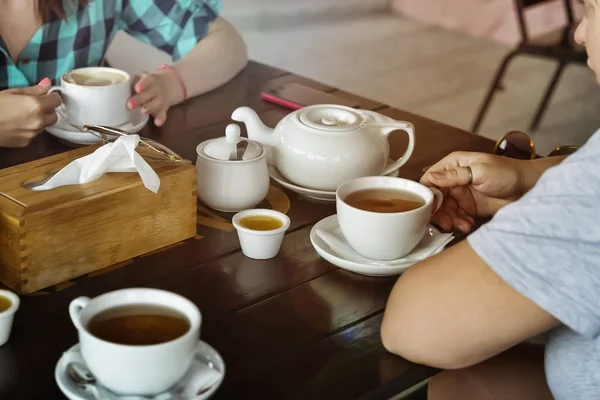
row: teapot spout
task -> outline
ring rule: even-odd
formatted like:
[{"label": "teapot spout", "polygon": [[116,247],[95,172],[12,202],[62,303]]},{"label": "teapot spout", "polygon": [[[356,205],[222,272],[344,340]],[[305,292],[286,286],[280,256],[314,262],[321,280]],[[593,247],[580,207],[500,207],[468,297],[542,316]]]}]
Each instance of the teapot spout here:
[{"label": "teapot spout", "polygon": [[272,137],[273,129],[269,128],[261,121],[257,113],[249,107],[240,107],[234,111],[231,117],[234,121],[245,123],[248,134],[248,138],[252,140],[268,146],[272,145]]}]

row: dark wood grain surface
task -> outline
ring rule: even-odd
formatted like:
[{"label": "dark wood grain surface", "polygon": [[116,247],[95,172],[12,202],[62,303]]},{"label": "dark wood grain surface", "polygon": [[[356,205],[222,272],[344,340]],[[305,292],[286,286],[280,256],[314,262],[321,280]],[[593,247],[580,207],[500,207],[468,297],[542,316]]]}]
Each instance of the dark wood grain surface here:
[{"label": "dark wood grain surface", "polygon": [[[383,309],[396,277],[375,278],[358,275],[339,269],[320,258],[310,245],[309,232],[313,224],[335,212],[335,204],[312,202],[273,184],[266,200],[259,206],[277,209],[290,215],[292,225],[276,258],[262,262],[243,257],[229,214],[216,213],[198,204],[198,235],[191,239],[24,297],[16,315],[11,340],[0,348],[0,399],[64,399],[54,380],[54,367],[62,353],[77,342],[77,335],[67,313],[69,301],[81,295],[93,297],[112,290],[129,287],[157,287],[178,293],[196,302],[203,315],[202,339],[214,346],[223,356],[228,369],[225,380],[214,399],[322,399],[387,398],[410,387],[434,373],[432,369],[410,363],[385,351],[380,342],[379,331]],[[455,150],[492,151],[493,143],[485,138],[305,79],[258,63],[251,63],[240,75],[223,87],[172,109],[165,127],[147,126],[141,134],[159,141],[187,158],[196,161],[195,147],[202,141],[222,135],[233,110],[240,106],[249,106],[256,110],[267,125],[273,126],[290,111],[260,100],[260,91],[288,82],[301,82],[341,97],[358,99],[362,108],[375,110],[396,119],[410,121],[416,126],[416,149],[409,163],[401,169],[401,176],[418,180],[423,168]],[[0,149],[0,168],[7,167],[68,150],[70,146],[45,133],[24,149]],[[391,137],[392,153],[399,155],[406,143],[403,134],[399,132]]]}]

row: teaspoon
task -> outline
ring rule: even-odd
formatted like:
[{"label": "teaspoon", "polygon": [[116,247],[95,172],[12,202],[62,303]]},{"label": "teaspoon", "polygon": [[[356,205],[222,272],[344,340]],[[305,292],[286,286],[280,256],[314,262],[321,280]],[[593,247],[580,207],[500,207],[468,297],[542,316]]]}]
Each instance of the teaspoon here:
[{"label": "teaspoon", "polygon": [[238,161],[242,161],[243,159],[244,154],[248,146],[248,142],[246,141],[241,141],[237,143],[236,147],[237,153],[236,158]]},{"label": "teaspoon", "polygon": [[85,389],[90,389],[92,392],[95,398],[105,400],[123,400],[127,399],[146,400],[150,400],[152,397],[142,396],[129,396],[121,397],[112,393],[97,383],[96,379],[90,371],[82,363],[72,362],[67,365],[67,375],[73,382]]}]

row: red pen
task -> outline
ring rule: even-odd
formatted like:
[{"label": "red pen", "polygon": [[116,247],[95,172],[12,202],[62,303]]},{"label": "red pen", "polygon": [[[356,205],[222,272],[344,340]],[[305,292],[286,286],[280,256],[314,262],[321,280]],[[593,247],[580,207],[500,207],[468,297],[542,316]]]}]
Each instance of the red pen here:
[{"label": "red pen", "polygon": [[304,106],[289,100],[283,99],[272,94],[267,92],[262,92],[261,94],[261,98],[266,101],[279,105],[292,110],[297,110],[303,108]]}]

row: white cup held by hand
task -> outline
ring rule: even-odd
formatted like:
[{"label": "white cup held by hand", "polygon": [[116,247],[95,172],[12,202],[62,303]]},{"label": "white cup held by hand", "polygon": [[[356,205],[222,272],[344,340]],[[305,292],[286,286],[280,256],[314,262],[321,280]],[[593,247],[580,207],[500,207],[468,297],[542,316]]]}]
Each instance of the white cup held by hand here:
[{"label": "white cup held by hand", "polygon": [[[376,176],[354,179],[343,184],[336,190],[336,208],[341,231],[352,248],[361,256],[374,260],[389,261],[398,259],[405,256],[412,251],[421,240],[426,232],[432,215],[439,209],[443,200],[443,195],[439,190],[429,188],[419,183],[407,179],[392,177]],[[422,200],[423,205],[415,209],[398,212],[382,212],[368,211],[351,206],[344,200],[352,193],[364,190],[382,190],[380,189],[408,192]]]},{"label": "white cup held by hand", "polygon": [[[89,369],[102,385],[114,392],[123,395],[155,395],[167,390],[182,378],[191,365],[199,338],[201,315],[197,307],[189,300],[176,294],[161,290],[141,288],[132,288],[107,293],[92,299],[85,297],[76,298],[70,303],[69,310],[70,316],[78,332],[82,355]],[[90,333],[88,326],[93,317],[102,312],[112,308],[137,305],[167,307],[187,317],[190,327],[186,333],[170,341],[151,345],[124,345],[103,340]]]},{"label": "white cup held by hand", "polygon": [[59,109],[71,124],[78,126],[82,126],[87,124],[117,127],[128,122],[130,118],[130,112],[126,106],[127,99],[131,96],[131,77],[127,72],[116,69],[105,67],[87,67],[71,71],[70,75],[74,78],[76,82],[69,82],[64,75],[61,79],[61,84],[51,88],[51,92],[55,91],[60,93],[63,103]]}]

